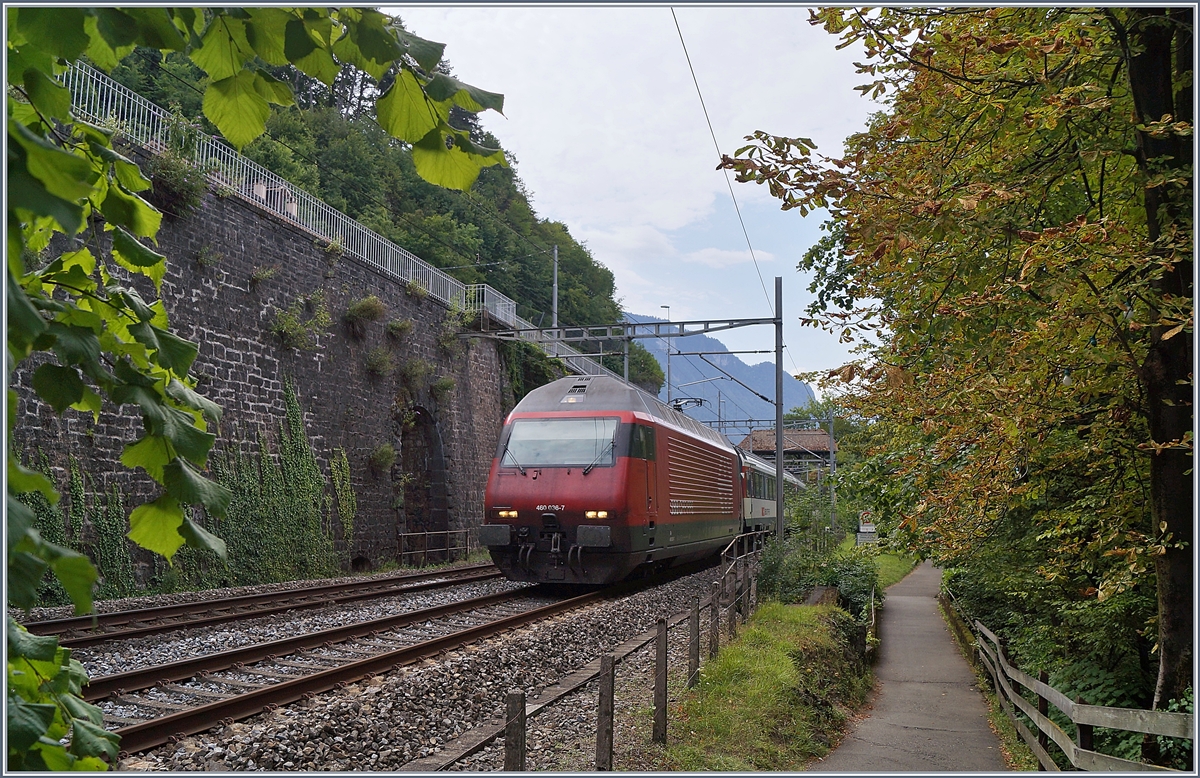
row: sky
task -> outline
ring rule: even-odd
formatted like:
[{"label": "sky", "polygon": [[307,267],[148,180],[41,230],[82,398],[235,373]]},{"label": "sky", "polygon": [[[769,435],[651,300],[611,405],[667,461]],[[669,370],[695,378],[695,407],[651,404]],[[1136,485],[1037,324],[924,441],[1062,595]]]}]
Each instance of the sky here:
[{"label": "sky", "polygon": [[[484,6],[388,6],[414,34],[446,44],[445,56],[459,80],[505,95],[504,116],[488,111],[481,121],[517,159],[516,168],[540,217],[560,221],[615,275],[618,298],[628,312],[680,321],[771,317],[776,275],[783,278],[786,368],[791,373],[835,369],[851,357],[834,336],[801,326],[798,319],[812,296],[796,264],[820,236],[821,213],[783,212],[762,185],[731,183],[754,252],[752,259],[716,149],[731,155],[754,130],[814,139],[821,154],[838,155],[845,137],[861,129],[877,105],[852,89],[864,80],[852,65],[862,51],[836,50],[837,38],[808,23],[809,9],[797,6],[682,6],[674,10],[705,103],[702,108],[670,7]],[[774,349],[774,328],[755,325],[716,336],[732,350]],[[774,360],[771,353],[743,355],[747,364]]]}]

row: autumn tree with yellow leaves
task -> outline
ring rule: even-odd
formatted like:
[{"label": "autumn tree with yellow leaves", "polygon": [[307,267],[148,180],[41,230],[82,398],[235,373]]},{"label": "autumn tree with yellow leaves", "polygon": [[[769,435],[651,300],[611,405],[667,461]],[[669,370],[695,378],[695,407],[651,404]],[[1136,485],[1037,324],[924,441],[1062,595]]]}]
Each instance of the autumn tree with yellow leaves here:
[{"label": "autumn tree with yellow leaves", "polygon": [[787,210],[828,209],[827,235],[801,262],[816,278],[809,323],[838,331],[848,340],[869,333],[855,362],[834,373],[845,389],[844,403],[876,422],[861,485],[892,529],[945,564],[980,564],[985,557],[1025,569],[1026,591],[994,592],[1011,603],[1055,591],[1047,632],[1142,595],[1147,607],[1118,609],[1125,621],[1105,629],[1127,629],[1151,671],[1144,702],[1160,709],[1190,694],[1193,621],[1192,365],[1193,361],[1192,9],[1184,8],[831,9],[812,12],[812,22],[865,52],[862,90],[886,105],[835,159],[817,154],[811,141],[756,132],[736,155],[722,160],[743,181],[767,185]]}]

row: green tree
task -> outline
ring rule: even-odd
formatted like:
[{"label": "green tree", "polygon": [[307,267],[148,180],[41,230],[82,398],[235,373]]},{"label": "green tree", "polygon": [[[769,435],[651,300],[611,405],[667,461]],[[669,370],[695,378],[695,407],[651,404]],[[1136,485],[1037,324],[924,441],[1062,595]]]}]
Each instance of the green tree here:
[{"label": "green tree", "polygon": [[816,156],[810,140],[759,133],[726,164],[743,180],[766,184],[787,209],[829,208],[828,236],[801,263],[815,272],[818,298],[809,320],[850,337],[862,329],[874,332],[878,346],[863,346],[862,359],[834,373],[848,386],[850,404],[882,424],[873,471],[882,501],[904,532],[944,560],[965,560],[999,536],[998,527],[1015,520],[1053,551],[1027,567],[1059,588],[1058,610],[1104,612],[1108,601],[1149,585],[1156,588],[1157,610],[1141,623],[1156,636],[1155,708],[1183,698],[1192,681],[1193,539],[1191,368],[1193,354],[1192,97],[1192,9],[997,9],[821,11],[812,20],[866,51],[864,93],[883,98],[887,106],[836,160]]},{"label": "green tree", "polygon": [[[289,64],[330,85],[346,64],[377,78],[392,70],[392,85],[376,100],[377,115],[388,133],[412,145],[416,171],[437,184],[465,189],[483,167],[504,162],[498,150],[483,148],[448,123],[452,108],[501,110],[503,99],[435,72],[444,47],[410,35],[381,13],[368,9],[27,8],[7,8],[8,117],[7,304],[7,382],[26,359],[31,391],[58,413],[73,409],[99,415],[105,401],[136,406],[143,419],[143,437],[125,447],[122,463],[143,470],[162,487],[161,497],[132,509],[129,538],[169,559],[184,543],[224,554],[225,546],[190,516],[190,506],[201,506],[209,516],[223,517],[231,494],[203,474],[221,409],[197,393],[189,371],[198,347],[172,334],[162,301],[147,302],[131,278],[143,275],[158,292],[167,260],[142,241],[155,238],[162,216],[140,196],[151,185],[134,163],[113,148],[112,133],[74,117],[70,94],[56,79],[71,63],[85,56],[106,71],[114,68],[139,45],[163,52],[181,52],[204,72],[203,114],[239,149],[261,135],[272,104],[292,104],[291,90],[265,68]],[[55,639],[30,636],[11,616],[7,620],[8,768],[17,770],[105,769],[100,757],[116,758],[117,738],[103,729],[100,711],[79,698],[83,669]],[[25,468],[7,448],[7,577],[9,604],[31,608],[42,576],[52,570],[80,612],[90,611],[96,571],[85,556],[45,540],[34,526],[34,514],[18,496],[36,491],[53,504],[59,495],[45,475]],[[7,440],[11,441],[18,394],[9,388]]]}]

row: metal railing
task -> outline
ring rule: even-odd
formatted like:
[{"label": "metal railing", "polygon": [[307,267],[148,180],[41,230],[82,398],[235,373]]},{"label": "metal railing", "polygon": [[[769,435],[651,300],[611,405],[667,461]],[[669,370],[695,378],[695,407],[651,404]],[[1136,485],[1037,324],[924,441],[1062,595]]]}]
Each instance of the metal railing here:
[{"label": "metal railing", "polygon": [[[160,154],[183,144],[171,134],[185,130],[194,133],[188,144],[192,160],[224,193],[248,201],[307,232],[323,242],[365,262],[405,284],[418,284],[439,303],[473,313],[484,311],[493,319],[515,329],[533,329],[534,325],[516,315],[517,303],[488,285],[466,285],[308,193],[242,155],[218,139],[173,126],[171,114],[83,62],[77,62],[61,76],[66,87],[71,91],[74,115],[90,122],[114,129],[150,153]],[[621,377],[601,364],[546,333],[526,339],[549,353],[560,357],[570,370],[579,374]]]},{"label": "metal railing", "polygon": [[466,558],[478,545],[472,541],[469,529],[459,530],[399,533],[398,538],[398,555],[400,563],[404,565],[424,567],[432,562],[437,563],[455,561]]}]

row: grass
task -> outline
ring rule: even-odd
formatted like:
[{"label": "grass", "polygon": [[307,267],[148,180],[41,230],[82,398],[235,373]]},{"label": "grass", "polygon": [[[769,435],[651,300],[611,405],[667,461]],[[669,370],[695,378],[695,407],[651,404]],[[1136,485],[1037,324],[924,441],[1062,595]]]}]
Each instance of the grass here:
[{"label": "grass", "polygon": [[810,758],[826,755],[839,736],[848,711],[863,702],[871,685],[871,674],[848,646],[850,619],[843,611],[829,606],[807,607],[767,603],[755,613],[736,641],[724,647],[718,657],[703,665],[700,685],[684,695],[678,712],[672,710],[674,741],[666,751],[667,769],[691,771],[784,771],[801,769]]},{"label": "grass", "polygon": [[881,553],[877,558],[877,565],[879,572],[879,586],[884,589],[901,580],[914,568],[918,560],[914,557],[892,553]]}]

